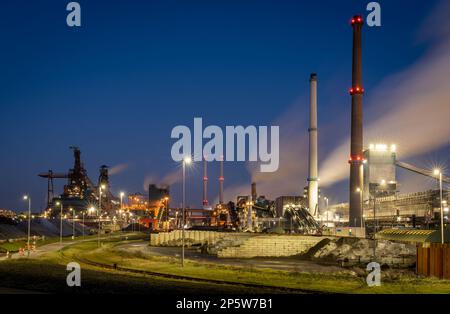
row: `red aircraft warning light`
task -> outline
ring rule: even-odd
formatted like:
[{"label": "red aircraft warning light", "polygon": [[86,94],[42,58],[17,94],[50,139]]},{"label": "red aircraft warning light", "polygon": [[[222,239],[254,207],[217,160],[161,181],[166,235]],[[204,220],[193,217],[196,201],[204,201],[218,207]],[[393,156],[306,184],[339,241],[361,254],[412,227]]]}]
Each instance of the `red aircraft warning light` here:
[{"label": "red aircraft warning light", "polygon": [[363,22],[362,16],[358,15],[354,16],[351,20],[351,23],[352,25],[357,24],[361,24],[362,26]]}]

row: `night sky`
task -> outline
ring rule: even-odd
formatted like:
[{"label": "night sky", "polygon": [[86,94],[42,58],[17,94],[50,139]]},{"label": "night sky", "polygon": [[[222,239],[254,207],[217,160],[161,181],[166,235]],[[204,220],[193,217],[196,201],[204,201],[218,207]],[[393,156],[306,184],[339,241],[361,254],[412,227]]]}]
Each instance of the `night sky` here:
[{"label": "night sky", "polygon": [[[297,133],[307,134],[309,74],[317,71],[319,80],[319,151],[321,161],[349,134],[350,98],[347,92],[351,82],[351,29],[348,19],[355,13],[367,14],[365,7],[369,1],[275,1],[257,0],[223,1],[171,0],[151,1],[133,0],[109,1],[89,0],[79,1],[82,11],[82,28],[69,28],[66,24],[66,6],[69,1],[59,0],[3,0],[0,4],[0,74],[0,139],[2,150],[0,156],[0,207],[21,211],[26,207],[20,197],[25,193],[31,193],[34,211],[45,207],[47,182],[36,175],[50,169],[66,173],[74,161],[69,146],[79,146],[90,177],[97,182],[99,166],[106,164],[114,169],[111,181],[113,191],[144,192],[144,184],[170,182],[175,203],[179,203],[181,188],[177,180],[180,167],[171,159],[170,150],[174,141],[170,137],[171,129],[177,125],[193,126],[193,117],[203,117],[205,125],[271,125],[289,116]],[[386,78],[406,70],[420,60],[434,45],[433,41],[421,40],[421,30],[439,1],[390,1],[379,1],[382,8],[382,27],[364,28],[364,82],[369,108],[378,102],[370,99],[370,92],[380,86]],[[226,188],[249,186],[239,194],[249,194],[251,175],[246,164],[236,162],[225,165]],[[188,203],[192,206],[201,206],[201,165],[197,164],[188,171]],[[411,159],[424,167],[433,162],[448,162],[449,145],[447,141]],[[347,181],[343,180],[323,189],[336,201],[346,201],[348,194]],[[301,193],[306,183],[306,176],[287,179],[284,194]],[[216,200],[218,164],[213,162],[210,167],[210,201]],[[298,156],[298,168],[307,168],[307,146],[302,142]],[[294,136],[280,127],[282,137]],[[62,191],[63,181],[57,184],[57,193]],[[262,187],[264,194],[272,192]]]}]

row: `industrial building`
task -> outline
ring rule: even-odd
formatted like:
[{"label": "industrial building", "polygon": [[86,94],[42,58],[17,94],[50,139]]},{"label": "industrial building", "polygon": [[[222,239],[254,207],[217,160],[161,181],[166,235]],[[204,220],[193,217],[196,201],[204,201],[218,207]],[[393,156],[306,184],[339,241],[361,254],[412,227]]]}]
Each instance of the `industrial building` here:
[{"label": "industrial building", "polygon": [[[112,194],[110,190],[108,171],[108,167],[104,165],[100,167],[97,185],[95,185],[88,175],[81,160],[81,150],[77,147],[70,147],[74,155],[74,167],[67,173],[54,173],[51,169],[46,173],[39,174],[39,176],[48,180],[47,199],[47,213],[52,216],[60,215],[61,213],[66,214],[71,210],[75,212],[87,211],[90,207],[95,207],[100,214],[106,213],[107,214],[114,213],[120,203],[117,197]],[[67,179],[67,183],[64,187],[63,193],[59,197],[54,197],[54,179]]]},{"label": "industrial building", "polygon": [[364,150],[363,176],[364,180],[363,197],[363,203],[376,197],[395,195],[397,191],[396,168],[396,145],[394,144],[389,146],[385,144],[370,144],[368,149]]}]

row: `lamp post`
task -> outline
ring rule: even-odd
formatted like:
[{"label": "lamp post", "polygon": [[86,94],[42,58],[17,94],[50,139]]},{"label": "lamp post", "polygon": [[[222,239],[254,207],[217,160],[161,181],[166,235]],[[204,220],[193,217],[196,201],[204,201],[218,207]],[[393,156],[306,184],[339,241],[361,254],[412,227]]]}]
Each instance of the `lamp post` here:
[{"label": "lamp post", "polygon": [[123,198],[125,195],[125,193],[124,192],[120,192],[120,208],[122,211],[123,207]]},{"label": "lamp post", "polygon": [[85,212],[83,209],[82,214],[82,236],[84,239],[85,235],[85,230],[84,232],[85,224]]},{"label": "lamp post", "polygon": [[72,215],[72,223],[73,231],[72,240],[76,239],[75,238],[75,210],[72,208],[70,208],[70,211]]},{"label": "lamp post", "polygon": [[63,203],[58,201],[56,204],[58,206],[60,206],[60,244],[62,244],[63,233],[62,229],[63,225]]},{"label": "lamp post", "polygon": [[30,253],[30,245],[31,227],[31,197],[27,195],[26,195],[22,198],[27,201],[28,201],[28,225],[27,242],[27,254],[29,257]]},{"label": "lamp post", "polygon": [[361,210],[361,228],[365,227],[364,226],[363,223],[364,225],[363,216],[363,192],[361,188],[359,186],[356,190],[356,192],[360,194]]},{"label": "lamp post", "polygon": [[102,190],[106,187],[103,184],[99,186],[99,206],[97,211],[98,225],[98,247],[100,247],[100,232],[101,224],[100,220],[101,216],[101,208],[102,194]]},{"label": "lamp post", "polygon": [[182,164],[182,267],[184,267],[185,251],[185,226],[186,221],[185,216],[186,198],[186,194],[185,196],[186,190],[186,185],[185,181],[186,177],[186,165],[189,165],[192,161],[190,156],[187,156],[183,159]]},{"label": "lamp post", "polygon": [[324,199],[326,203],[326,215],[327,225],[328,227],[329,217],[329,213],[328,209],[329,201],[328,197],[324,197]]},{"label": "lamp post", "polygon": [[441,244],[444,244],[444,216],[443,201],[443,197],[442,178],[442,171],[439,169],[435,169],[434,171],[434,175],[438,176],[439,181],[440,197],[440,208],[441,232]]}]

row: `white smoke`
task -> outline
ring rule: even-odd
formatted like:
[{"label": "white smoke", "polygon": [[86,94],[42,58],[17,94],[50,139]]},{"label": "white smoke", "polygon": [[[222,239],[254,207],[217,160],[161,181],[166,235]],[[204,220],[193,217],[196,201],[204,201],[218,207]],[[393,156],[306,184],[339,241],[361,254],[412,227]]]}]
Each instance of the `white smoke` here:
[{"label": "white smoke", "polygon": [[259,162],[247,163],[247,169],[251,175],[251,182],[239,186],[225,186],[224,195],[224,199],[235,199],[237,195],[251,195],[251,190],[250,183],[253,182],[257,183],[257,189],[258,195],[263,195],[270,199],[282,195],[302,195],[307,175],[307,159],[303,158],[308,155],[308,138],[307,134],[308,122],[308,115],[304,114],[309,106],[309,101],[306,99],[298,99],[291,108],[275,121],[271,124],[280,126],[280,158],[279,169],[275,172],[269,173],[260,172]]},{"label": "white smoke", "polygon": [[123,163],[121,164],[119,164],[111,168],[110,169],[108,172],[110,176],[116,175],[123,172],[124,171],[128,168],[129,168],[129,164]]}]

